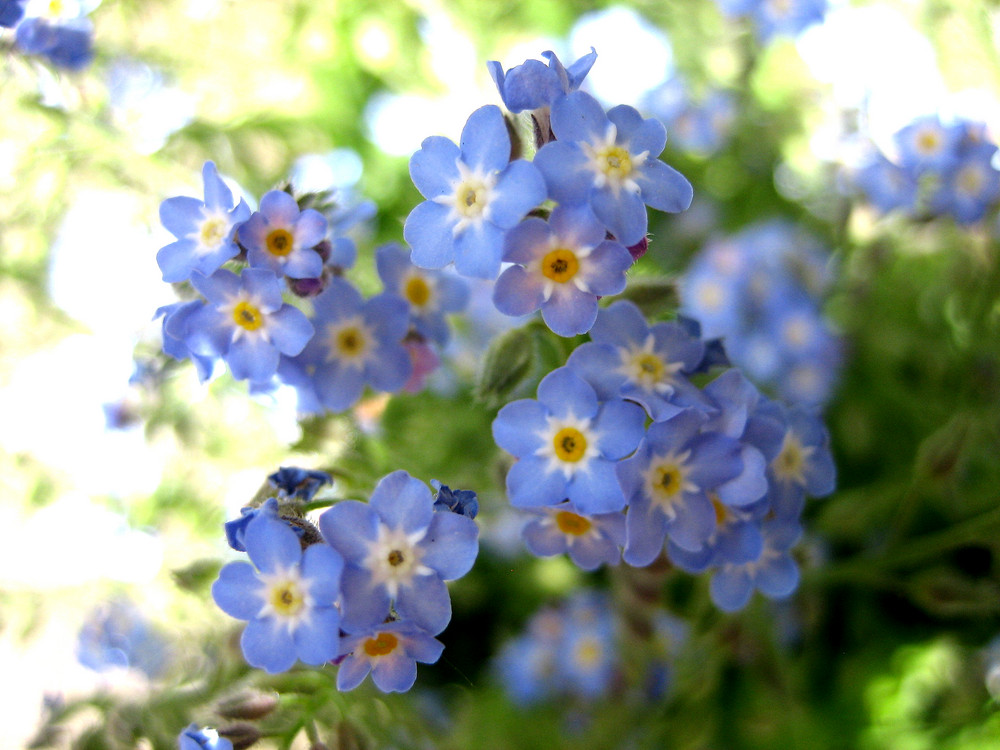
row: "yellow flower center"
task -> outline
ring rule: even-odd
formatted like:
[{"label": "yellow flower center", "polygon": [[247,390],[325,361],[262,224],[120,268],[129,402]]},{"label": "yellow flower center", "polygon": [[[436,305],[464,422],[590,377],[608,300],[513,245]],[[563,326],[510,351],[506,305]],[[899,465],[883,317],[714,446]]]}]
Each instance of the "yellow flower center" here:
[{"label": "yellow flower center", "polygon": [[967,167],[960,170],[956,179],[956,184],[961,191],[969,195],[976,195],[981,191],[983,184],[983,177],[979,170],[974,167]]},{"label": "yellow flower center", "polygon": [[660,494],[666,497],[670,497],[677,494],[681,491],[683,482],[683,475],[680,467],[676,464],[665,464],[656,468],[654,476],[654,489]]},{"label": "yellow flower center", "polygon": [[714,493],[709,496],[713,506],[715,514],[716,525],[721,526],[729,519],[730,514],[725,505],[720,500]]},{"label": "yellow flower center", "polygon": [[406,283],[404,289],[404,296],[414,307],[421,307],[427,304],[431,296],[431,289],[425,279],[420,276],[412,276]]},{"label": "yellow flower center", "polygon": [[270,592],[270,602],[275,612],[281,615],[289,617],[297,615],[304,608],[304,594],[297,584],[291,580],[273,587]]},{"label": "yellow flower center", "polygon": [[557,526],[563,533],[576,536],[581,536],[587,533],[592,527],[592,523],[589,519],[574,513],[567,511],[561,511],[556,514],[555,518]]},{"label": "yellow flower center", "polygon": [[601,649],[599,644],[595,640],[587,639],[580,642],[577,646],[575,652],[576,660],[578,664],[585,668],[590,668],[594,666],[599,662],[601,654]]},{"label": "yellow flower center", "polygon": [[615,180],[622,180],[628,177],[632,171],[632,160],[628,150],[616,145],[608,145],[597,152],[597,162],[606,176]]},{"label": "yellow flower center", "polygon": [[558,248],[546,254],[541,262],[541,271],[544,276],[559,283],[565,283],[574,277],[579,269],[579,262],[576,255],[570,249]]},{"label": "yellow flower center", "polygon": [[485,204],[483,199],[488,191],[482,180],[470,179],[460,185],[456,192],[456,207],[459,214],[467,218],[477,218],[484,212]]},{"label": "yellow flower center", "polygon": [[203,246],[209,248],[216,248],[225,240],[228,233],[229,225],[228,221],[224,218],[220,217],[216,217],[205,220],[202,224],[200,230],[200,241]]},{"label": "yellow flower center", "polygon": [[553,443],[555,454],[560,460],[567,462],[577,462],[583,458],[587,448],[587,441],[583,434],[575,428],[567,427],[558,431],[553,438]]},{"label": "yellow flower center", "polygon": [[286,230],[281,228],[277,228],[268,233],[265,242],[268,252],[273,255],[283,257],[288,255],[293,250],[293,237],[291,233]]},{"label": "yellow flower center", "polygon": [[940,138],[938,133],[933,130],[925,130],[920,133],[916,140],[916,144],[917,150],[926,155],[931,154],[938,150],[940,143]]},{"label": "yellow flower center", "polygon": [[392,567],[397,567],[405,562],[405,555],[399,550],[394,548],[387,556],[387,561]]},{"label": "yellow flower center", "polygon": [[260,328],[264,323],[264,318],[258,308],[245,301],[237,303],[233,310],[233,318],[235,323],[246,330],[250,331],[254,331]]},{"label": "yellow flower center", "polygon": [[377,635],[366,640],[363,648],[367,655],[372,657],[377,656],[384,656],[389,654],[397,648],[398,644],[398,639],[394,634],[386,632],[379,632]]},{"label": "yellow flower center", "polygon": [[364,338],[358,330],[352,327],[348,327],[340,331],[337,335],[337,347],[341,353],[349,355],[355,355],[364,349]]}]

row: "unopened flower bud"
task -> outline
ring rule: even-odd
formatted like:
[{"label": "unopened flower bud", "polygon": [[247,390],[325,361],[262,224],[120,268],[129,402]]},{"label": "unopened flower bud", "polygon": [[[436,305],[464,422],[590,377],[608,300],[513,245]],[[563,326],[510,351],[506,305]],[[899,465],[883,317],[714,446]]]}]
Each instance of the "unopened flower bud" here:
[{"label": "unopened flower bud", "polygon": [[222,700],[218,705],[216,710],[219,715],[227,719],[256,720],[262,718],[272,712],[278,703],[278,696],[273,693],[262,693],[254,691],[246,691]]},{"label": "unopened flower bud", "polygon": [[227,739],[233,744],[233,750],[244,750],[255,744],[263,735],[257,727],[247,723],[238,723],[217,729],[219,736]]}]

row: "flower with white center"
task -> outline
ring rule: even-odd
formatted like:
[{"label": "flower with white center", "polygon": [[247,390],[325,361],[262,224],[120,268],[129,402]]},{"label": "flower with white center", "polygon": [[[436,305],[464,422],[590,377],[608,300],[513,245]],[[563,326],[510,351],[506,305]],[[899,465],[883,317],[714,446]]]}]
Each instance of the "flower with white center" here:
[{"label": "flower with white center", "polygon": [[380,480],[367,504],[356,501],[339,502],[320,517],[320,528],[327,541],[344,556],[347,563],[343,583],[343,613],[345,630],[355,632],[376,627],[385,621],[391,610],[431,634],[441,633],[451,617],[450,599],[444,581],[461,577],[470,569],[478,553],[478,527],[470,518],[454,513],[433,511],[434,501],[428,486],[403,471],[396,471]]},{"label": "flower with white center", "polygon": [[410,161],[411,178],[426,200],[411,211],[404,224],[404,237],[411,247],[413,263],[424,268],[441,268],[453,261],[460,275],[494,280],[500,269],[503,235],[546,198],[544,181],[533,164],[522,160],[510,161],[511,144],[502,113],[498,107],[488,104],[471,115],[463,129],[459,146],[445,138],[436,136],[425,139]]},{"label": "flower with white center", "polygon": [[567,366],[548,373],[538,386],[538,400],[524,399],[508,404],[501,409],[493,423],[493,436],[498,445],[518,459],[508,472],[506,482],[508,497],[514,506],[528,508],[557,505],[568,498],[582,514],[608,513],[622,510],[626,502],[615,473],[615,464],[633,451],[641,439],[644,428],[644,414],[639,406],[616,398],[600,403],[593,388]]},{"label": "flower with white center", "polygon": [[163,280],[171,283],[187,280],[194,271],[209,276],[240,252],[235,240],[236,229],[250,217],[250,209],[242,198],[234,207],[232,192],[219,176],[215,164],[210,161],[203,166],[204,201],[185,196],[167,198],[160,206],[160,219],[164,226],[178,239],[157,252],[157,262],[163,275]]},{"label": "flower with white center", "polygon": [[340,596],[340,584],[344,563],[340,554],[326,544],[312,544],[303,551],[298,536],[282,521],[260,514],[247,525],[244,542],[252,564],[245,562],[228,563],[221,571],[212,588],[213,599],[229,615],[249,622],[241,638],[241,646],[248,663],[272,673],[286,671],[299,659],[308,664],[318,665],[335,658],[340,652],[339,634],[341,618],[336,604]]}]

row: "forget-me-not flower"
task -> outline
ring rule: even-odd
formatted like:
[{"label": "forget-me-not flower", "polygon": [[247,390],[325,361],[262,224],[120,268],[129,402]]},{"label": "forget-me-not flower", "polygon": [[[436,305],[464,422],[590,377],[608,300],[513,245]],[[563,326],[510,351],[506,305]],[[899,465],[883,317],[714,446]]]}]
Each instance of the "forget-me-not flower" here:
[{"label": "forget-me-not flower", "polygon": [[250,210],[243,198],[235,206],[232,192],[220,177],[213,162],[208,161],[203,165],[204,201],[188,196],[171,197],[162,202],[159,211],[161,222],[178,240],[159,249],[156,258],[165,282],[186,281],[194,270],[209,276],[240,252],[234,237],[237,228],[250,217]]},{"label": "forget-me-not flower", "polygon": [[619,512],[593,515],[583,514],[571,503],[566,502],[555,506],[533,510],[535,516],[522,528],[522,536],[529,550],[537,556],[551,556],[566,553],[574,563],[584,570],[595,570],[603,564],[616,565],[622,557],[620,549],[625,543],[625,517]]},{"label": "forget-me-not flower", "polygon": [[429,487],[400,469],[380,480],[367,504],[356,501],[342,501],[323,513],[318,524],[326,540],[343,555],[347,563],[342,587],[344,626],[348,632],[357,632],[383,623],[393,607],[398,615],[433,635],[442,631],[451,618],[451,602],[444,581],[460,578],[470,569],[478,553],[478,527],[470,518],[456,513],[436,512]]},{"label": "forget-me-not flower", "polygon": [[541,309],[543,320],[552,331],[562,336],[573,336],[589,331],[598,315],[598,297],[620,293],[626,286],[625,273],[632,263],[632,258],[626,248],[616,241],[606,240],[604,226],[587,206],[559,207],[553,211],[548,222],[533,217],[522,222],[508,232],[505,238],[503,260],[515,264],[503,271],[496,283],[493,298],[498,310],[515,318]]},{"label": "forget-me-not flower", "polygon": [[596,60],[598,53],[591,47],[591,52],[581,57],[566,68],[552,51],[546,51],[541,54],[548,61],[547,65],[537,60],[528,60],[505,72],[498,61],[487,61],[487,68],[507,109],[513,113],[548,107],[558,98],[578,89]]},{"label": "forget-me-not flower", "polygon": [[376,687],[383,692],[405,692],[413,686],[417,673],[416,662],[431,664],[438,660],[444,648],[442,643],[410,622],[404,620],[381,623],[366,629],[352,632],[343,639],[341,653],[346,656],[339,664],[337,676],[337,689],[348,692],[358,686],[370,672]]},{"label": "forget-me-not flower", "polygon": [[416,265],[427,268],[441,268],[453,261],[459,274],[492,280],[499,274],[504,233],[520,221],[525,214],[545,199],[545,184],[534,165],[523,160],[510,161],[512,143],[499,107],[488,105],[474,111],[463,129],[459,146],[445,137],[433,136],[426,139],[410,161],[410,177],[426,200],[413,209],[404,224],[404,237],[412,248],[412,260]]},{"label": "forget-me-not flower", "polygon": [[627,246],[636,244],[645,237],[647,228],[646,204],[661,211],[676,212],[685,210],[691,203],[693,192],[691,185],[683,175],[657,159],[666,144],[666,130],[656,119],[643,119],[637,110],[626,105],[616,106],[606,113],[597,100],[583,92],[577,91],[555,101],[551,111],[551,127],[558,140],[548,143],[539,150],[533,162],[543,174],[550,197],[562,204],[589,204],[597,216],[618,241]]},{"label": "forget-me-not flower", "polygon": [[344,561],[339,553],[326,544],[313,544],[302,550],[298,536],[284,523],[262,513],[247,526],[244,538],[246,549],[253,564],[241,561],[227,564],[212,587],[212,595],[217,604],[229,615],[249,622],[241,638],[241,646],[248,663],[272,673],[286,671],[299,659],[308,664],[321,664],[335,658],[340,652],[339,634],[341,618],[335,604],[339,596]]},{"label": "forget-me-not flower", "polygon": [[240,242],[247,248],[247,260],[252,267],[268,268],[276,274],[298,279],[319,277],[323,269],[323,259],[313,248],[324,239],[327,229],[327,220],[315,209],[300,210],[297,201],[285,191],[271,190],[262,197],[258,211],[253,213],[239,231]]}]

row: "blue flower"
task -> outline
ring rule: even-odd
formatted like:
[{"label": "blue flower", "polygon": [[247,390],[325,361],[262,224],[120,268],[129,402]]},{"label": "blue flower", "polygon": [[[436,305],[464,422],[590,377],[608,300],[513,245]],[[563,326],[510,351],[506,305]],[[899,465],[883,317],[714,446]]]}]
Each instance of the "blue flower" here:
[{"label": "blue flower", "polygon": [[618,241],[627,246],[634,245],[645,237],[647,226],[646,204],[661,211],[680,212],[690,205],[693,193],[690,183],[678,172],[657,159],[666,144],[666,131],[658,121],[644,118],[632,107],[620,105],[606,113],[596,99],[578,90],[558,100],[551,106],[552,129],[558,140],[548,143],[538,151],[533,162],[543,174],[549,196],[561,204],[589,204],[594,212]]},{"label": "blue flower", "polygon": [[[335,412],[344,411],[359,400],[367,383],[380,391],[395,392],[402,388],[411,372],[411,359],[401,342],[408,329],[408,306],[403,299],[393,294],[383,293],[366,301],[350,283],[341,278],[334,278],[327,289],[313,300],[315,335],[301,355],[290,361],[282,376],[290,384],[301,386],[300,379],[306,377],[315,394],[302,402],[306,406],[315,399],[325,408]],[[300,387],[300,398],[309,389]],[[293,379],[288,381],[285,372]]]},{"label": "blue flower", "polygon": [[46,57],[50,62],[58,67],[73,71],[80,70],[90,64],[94,56],[91,24],[85,19],[73,20],[63,23],[54,23],[42,17],[34,17],[23,20],[17,27],[15,33],[15,42],[21,51]]},{"label": "blue flower", "polygon": [[468,305],[469,293],[468,284],[462,279],[442,272],[423,269],[416,266],[410,261],[410,253],[402,247],[393,243],[376,249],[376,267],[386,290],[405,299],[410,308],[410,321],[418,333],[442,346],[447,343],[450,333],[445,314],[461,312]]},{"label": "blue flower", "polygon": [[752,19],[755,24],[758,38],[765,43],[776,35],[796,36],[810,25],[821,22],[826,14],[827,0],[716,0],[724,14],[731,16],[746,16]]},{"label": "blue flower", "polygon": [[357,501],[342,501],[323,513],[319,522],[322,533],[329,543],[343,555],[347,563],[343,585],[343,612],[345,629],[354,632],[376,627],[386,619],[392,605],[400,617],[433,634],[441,633],[451,618],[451,603],[444,581],[461,577],[470,569],[478,553],[478,526],[469,518],[459,514],[434,512],[434,501],[427,486],[400,469],[379,480],[368,505]]},{"label": "blue flower", "polygon": [[514,506],[525,508],[556,505],[568,498],[584,514],[608,513],[620,510],[627,504],[615,473],[616,462],[633,452],[643,435],[645,414],[638,405],[615,398],[600,404],[594,389],[567,366],[551,371],[538,385],[538,400],[523,399],[508,404],[500,410],[492,425],[494,439],[499,446],[519,459],[510,469],[506,478],[507,495]]},{"label": "blue flower", "polygon": [[220,737],[215,729],[201,728],[196,724],[192,723],[182,731],[178,737],[178,750],[233,750],[232,742],[228,739]]},{"label": "blue flower", "polygon": [[241,507],[241,517],[224,523],[224,530],[229,546],[233,549],[241,552],[246,551],[245,541],[246,529],[253,520],[260,516],[264,516],[287,525],[297,536],[301,540],[306,536],[306,528],[302,525],[296,525],[280,515],[277,498],[271,497],[258,507]]},{"label": "blue flower", "polygon": [[987,211],[1000,197],[1000,173],[992,163],[998,148],[990,143],[979,143],[965,148],[956,163],[946,171],[937,190],[930,197],[930,209],[936,213],[952,215],[960,224],[971,224],[983,218]]},{"label": "blue flower", "polygon": [[0,27],[11,28],[15,27],[24,15],[26,0],[0,0]]},{"label": "blue flower", "polygon": [[189,334],[186,342],[191,351],[203,356],[220,356],[225,359],[234,378],[258,382],[270,379],[276,372],[281,354],[295,355],[301,352],[313,334],[313,327],[301,311],[283,301],[278,280],[270,270],[246,268],[239,277],[222,268],[209,277],[194,271],[191,281],[193,286],[207,298],[209,305],[193,313],[188,321]]},{"label": "blue flower", "polygon": [[583,344],[573,351],[567,364],[592,385],[601,399],[624,398],[640,404],[656,422],[666,419],[679,412],[683,406],[704,403],[705,399],[685,375],[697,369],[704,356],[705,345],[677,323],[658,323],[650,328],[638,307],[632,302],[620,300],[601,310],[591,332],[592,342]]},{"label": "blue flower", "polygon": [[496,61],[487,61],[487,67],[505,106],[512,113],[548,107],[559,97],[578,89],[597,58],[597,52],[591,47],[591,52],[581,57],[566,69],[555,54],[549,50],[541,53],[548,61],[548,65],[536,60],[529,60],[512,68],[505,73],[500,63]]},{"label": "blue flower", "polygon": [[168,657],[167,645],[163,637],[153,629],[152,625],[137,606],[127,601],[116,599],[99,606],[90,614],[77,636],[76,655],[81,664],[96,671],[104,671],[116,668],[131,668],[140,670],[153,679],[162,672]]},{"label": "blue flower", "polygon": [[959,126],[947,126],[935,115],[928,115],[917,119],[900,129],[893,137],[898,153],[898,162],[902,167],[920,172],[928,170],[939,172],[954,165],[957,160],[957,149],[965,130]]},{"label": "blue flower", "polygon": [[763,523],[762,529],[764,542],[759,557],[752,561],[737,565],[723,564],[713,576],[710,583],[710,595],[714,603],[722,610],[732,612],[743,608],[748,602],[754,590],[759,590],[768,598],[781,599],[790,595],[798,587],[799,575],[798,567],[789,552],[801,536],[801,528],[797,523],[774,519]]},{"label": "blue flower", "polygon": [[326,544],[312,544],[303,551],[298,537],[288,526],[263,514],[250,522],[245,533],[246,550],[257,569],[245,561],[226,564],[212,588],[213,598],[223,611],[236,618],[249,621],[240,641],[247,663],[273,673],[286,671],[299,659],[308,664],[318,665],[333,659],[339,654],[340,614],[334,605],[339,596],[344,563],[340,554]]},{"label": "blue flower", "polygon": [[917,206],[919,186],[916,175],[886,159],[881,153],[876,153],[866,160],[854,176],[853,182],[864,193],[867,198],[880,212],[885,213],[898,209],[914,212]]},{"label": "blue flower", "polygon": [[186,342],[191,332],[190,322],[206,305],[201,299],[174,303],[157,309],[154,319],[163,315],[162,330],[162,349],[167,355],[178,360],[191,359],[195,364],[199,379],[202,383],[212,374],[217,356],[213,354],[203,355],[193,352]]},{"label": "blue flower", "polygon": [[434,499],[434,511],[453,512],[474,519],[480,510],[476,492],[469,490],[454,490],[432,478],[431,483],[436,492]]},{"label": "blue flower", "polygon": [[319,489],[326,485],[332,484],[333,480],[329,473],[321,471],[304,469],[297,467],[280,467],[278,471],[268,476],[269,483],[276,487],[283,496],[297,498],[305,502],[311,501]]},{"label": "blue flower", "polygon": [[529,550],[537,556],[550,556],[567,553],[574,563],[584,570],[595,570],[603,564],[616,565],[622,557],[620,549],[625,543],[625,518],[620,512],[592,515],[582,514],[569,502],[533,511],[536,517],[529,521],[522,530],[522,535]]},{"label": "blue flower", "polygon": [[436,136],[425,139],[410,161],[410,177],[426,200],[415,208],[406,219],[403,236],[412,248],[412,261],[423,268],[441,268],[453,261],[459,274],[492,280],[499,274],[504,233],[520,221],[525,214],[545,199],[545,184],[535,167],[522,159],[510,162],[511,144],[502,113],[497,106],[487,105],[473,112],[462,131],[460,146],[445,138]]},{"label": "blue flower", "polygon": [[284,275],[294,279],[317,278],[322,274],[323,260],[313,248],[325,238],[327,227],[326,219],[315,209],[300,210],[296,200],[285,191],[273,190],[265,194],[261,200],[259,210],[251,215],[239,232],[239,240],[247,249],[247,260],[252,267],[268,268],[277,275]]},{"label": "blue flower", "polygon": [[341,654],[346,656],[339,666],[337,677],[337,689],[348,692],[358,686],[370,672],[377,688],[383,692],[405,692],[413,686],[417,671],[416,662],[431,664],[438,660],[444,648],[443,644],[413,624],[405,621],[381,623],[370,628],[352,632],[342,640]]},{"label": "blue flower", "polygon": [[653,423],[634,455],[618,464],[618,477],[628,501],[626,546],[622,557],[631,565],[644,566],[652,562],[662,551],[666,537],[685,550],[698,550],[706,543],[715,527],[715,512],[709,493],[719,486],[739,476],[743,470],[740,447],[736,440],[720,433],[701,430],[708,418],[699,411],[688,409],[665,421]]},{"label": "blue flower", "polygon": [[620,243],[605,239],[604,227],[587,206],[556,207],[547,223],[539,218],[529,218],[510,230],[505,238],[503,260],[516,264],[503,271],[496,284],[493,297],[498,310],[510,316],[521,316],[541,309],[543,320],[552,331],[562,336],[574,336],[590,330],[598,314],[598,297],[620,293],[626,286],[625,273],[632,263],[632,257]]},{"label": "blue flower", "polygon": [[240,252],[234,237],[237,227],[249,218],[250,210],[243,198],[235,207],[232,192],[220,177],[213,162],[208,161],[203,165],[204,201],[186,196],[168,198],[162,202],[159,210],[161,222],[178,240],[163,247],[157,252],[157,262],[166,282],[179,282],[189,279],[193,270],[209,276]]},{"label": "blue flower", "polygon": [[788,426],[778,453],[769,464],[770,496],[773,513],[782,518],[797,518],[802,509],[806,497],[823,497],[833,492],[836,482],[836,470],[829,446],[829,435],[821,420],[800,408],[782,409],[786,416]]}]

